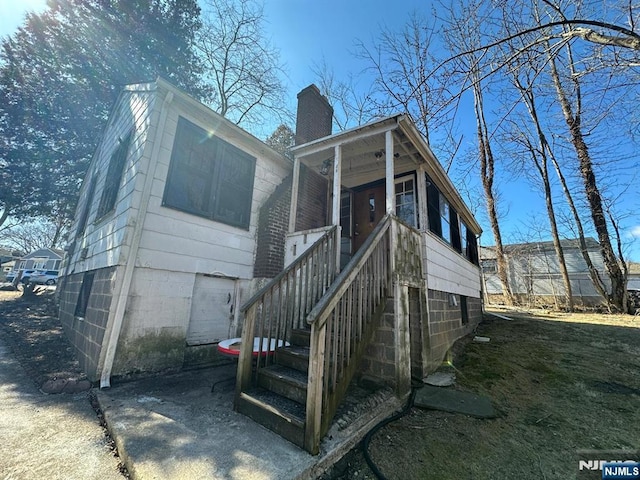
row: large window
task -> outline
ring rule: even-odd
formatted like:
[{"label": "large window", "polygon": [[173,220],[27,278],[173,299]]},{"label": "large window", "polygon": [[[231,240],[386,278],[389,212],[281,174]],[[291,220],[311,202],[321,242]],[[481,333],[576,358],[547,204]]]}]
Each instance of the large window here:
[{"label": "large window", "polygon": [[96,218],[100,218],[109,212],[114,208],[126,162],[132,134],[130,132],[125,139],[121,140],[114,153],[112,154],[106,175],[105,182]]},{"label": "large window", "polygon": [[249,226],[255,166],[255,158],[195,125],[184,118],[180,118],[174,143],[170,167],[164,193],[163,205],[231,225],[247,229]]},{"label": "large window", "polygon": [[473,263],[478,266],[477,240],[474,234],[460,218],[455,210],[451,207],[449,202],[445,197],[427,176],[426,178],[427,186],[427,195],[428,223],[430,231],[450,244],[456,251],[460,253]]}]

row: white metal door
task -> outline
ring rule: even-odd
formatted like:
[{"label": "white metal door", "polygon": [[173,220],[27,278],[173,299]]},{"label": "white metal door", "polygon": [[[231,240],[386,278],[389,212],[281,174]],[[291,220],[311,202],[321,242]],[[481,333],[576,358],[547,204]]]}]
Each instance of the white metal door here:
[{"label": "white metal door", "polygon": [[198,345],[214,343],[224,339],[229,338],[231,326],[233,320],[236,300],[235,295],[236,288],[235,280],[231,279],[207,276],[200,274],[196,276],[192,300],[190,319],[187,334],[187,345]]}]

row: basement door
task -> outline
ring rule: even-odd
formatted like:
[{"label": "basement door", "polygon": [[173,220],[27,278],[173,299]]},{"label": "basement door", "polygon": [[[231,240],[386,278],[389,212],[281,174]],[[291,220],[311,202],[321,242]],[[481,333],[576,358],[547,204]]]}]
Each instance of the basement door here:
[{"label": "basement door", "polygon": [[215,343],[228,338],[232,335],[236,305],[236,280],[232,279],[211,276],[202,274],[197,274],[193,292],[190,317],[186,340],[188,345],[199,345]]}]

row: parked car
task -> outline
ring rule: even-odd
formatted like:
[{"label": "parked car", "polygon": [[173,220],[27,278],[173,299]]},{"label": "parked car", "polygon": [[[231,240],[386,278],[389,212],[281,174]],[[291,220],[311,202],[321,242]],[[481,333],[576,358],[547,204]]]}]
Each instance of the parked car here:
[{"label": "parked car", "polygon": [[[30,276],[36,271],[34,270],[24,270],[20,281],[22,283],[28,283],[30,279]],[[6,278],[7,282],[13,282],[18,272],[14,271],[12,271],[7,274]]]},{"label": "parked car", "polygon": [[44,271],[36,271],[30,275],[29,281],[32,283],[38,284],[53,285],[57,283],[58,275],[59,272],[55,270],[50,270]]}]

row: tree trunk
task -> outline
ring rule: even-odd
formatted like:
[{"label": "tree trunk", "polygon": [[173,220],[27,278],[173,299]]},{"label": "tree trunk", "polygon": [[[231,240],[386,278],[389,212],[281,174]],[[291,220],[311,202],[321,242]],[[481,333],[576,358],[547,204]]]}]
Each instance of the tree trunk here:
[{"label": "tree trunk", "polygon": [[573,215],[577,230],[581,254],[587,266],[589,274],[595,289],[603,298],[608,303],[608,295],[606,291],[606,287],[602,280],[589,255],[584,232],[583,225],[564,176],[556,159],[547,144],[548,152],[562,186],[567,202]]},{"label": "tree trunk", "polygon": [[534,95],[530,88],[525,88],[516,77],[515,82],[524,99],[531,118],[535,126],[540,148],[538,154],[530,144],[529,147],[533,161],[540,175],[543,182],[544,196],[552,237],[555,252],[557,256],[560,270],[565,290],[565,304],[570,313],[574,309],[572,288],[559,235],[553,202],[548,169],[548,161],[546,152],[550,149],[539,120],[535,103]]},{"label": "tree trunk", "polygon": [[495,243],[495,247],[497,271],[501,283],[504,298],[507,305],[513,305],[513,298],[508,279],[507,267],[504,252],[496,207],[496,203],[493,190],[494,172],[494,157],[489,142],[488,131],[484,117],[482,92],[477,73],[476,72],[473,86],[474,96],[474,106],[477,123],[477,131],[479,146],[479,152],[482,183],[485,195],[488,214]]},{"label": "tree trunk", "polygon": [[604,262],[611,284],[611,290],[607,299],[610,307],[619,312],[626,312],[626,297],[625,278],[612,247],[600,194],[587,145],[581,129],[580,112],[580,96],[579,81],[576,75],[572,75],[578,99],[578,105],[575,115],[573,111],[559,77],[554,58],[549,54],[551,73],[565,121],[569,129],[571,140],[578,158],[581,176],[595,229],[597,234]]}]

